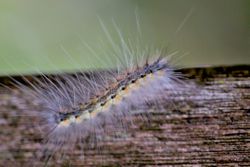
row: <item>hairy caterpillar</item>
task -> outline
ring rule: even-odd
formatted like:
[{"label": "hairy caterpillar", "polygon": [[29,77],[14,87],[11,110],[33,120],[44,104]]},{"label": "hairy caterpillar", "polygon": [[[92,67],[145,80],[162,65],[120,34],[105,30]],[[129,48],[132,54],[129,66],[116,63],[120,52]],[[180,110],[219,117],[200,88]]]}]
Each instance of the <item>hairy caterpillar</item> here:
[{"label": "hairy caterpillar", "polygon": [[[32,103],[38,103],[39,107],[38,111],[30,111],[30,115],[36,117],[35,124],[39,128],[45,142],[45,157],[49,158],[58,152],[67,153],[73,151],[79,146],[83,148],[93,144],[105,138],[108,134],[115,134],[126,128],[134,122],[128,118],[132,115],[137,115],[140,121],[145,119],[151,106],[160,107],[156,105],[159,100],[163,100],[167,103],[171,103],[172,98],[178,94],[168,94],[168,90],[174,90],[178,87],[184,87],[185,85],[180,74],[176,73],[168,60],[172,56],[166,54],[162,51],[149,52],[144,50],[140,53],[128,42],[124,40],[118,28],[117,30],[120,40],[120,44],[115,44],[112,40],[110,35],[103,25],[109,41],[115,50],[115,57],[117,60],[118,68],[102,72],[85,72],[67,75],[65,74],[59,76],[49,77],[43,74],[39,77],[32,77],[32,81],[24,77],[24,79],[28,87],[18,81],[14,80],[16,86],[33,99]],[[148,60],[153,57],[153,60]]]},{"label": "hairy caterpillar", "polygon": [[[75,145],[81,145],[84,147],[105,137],[105,133],[110,134],[118,132],[123,129],[126,129],[130,122],[126,119],[140,110],[139,119],[141,121],[145,120],[150,105],[157,104],[157,100],[165,100],[166,103],[171,102],[171,97],[174,94],[161,94],[170,90],[174,90],[179,86],[183,86],[181,76],[173,71],[166,58],[159,57],[151,63],[147,62],[142,66],[135,66],[129,69],[125,69],[120,72],[112,72],[66,75],[58,77],[49,78],[44,75],[41,80],[34,77],[35,83],[25,79],[32,88],[24,87],[20,84],[23,90],[34,98],[40,105],[42,110],[34,114],[39,117],[41,130],[45,136],[46,145],[46,149],[53,152],[61,151],[63,152],[73,149]],[[95,76],[98,80],[94,79]]]}]

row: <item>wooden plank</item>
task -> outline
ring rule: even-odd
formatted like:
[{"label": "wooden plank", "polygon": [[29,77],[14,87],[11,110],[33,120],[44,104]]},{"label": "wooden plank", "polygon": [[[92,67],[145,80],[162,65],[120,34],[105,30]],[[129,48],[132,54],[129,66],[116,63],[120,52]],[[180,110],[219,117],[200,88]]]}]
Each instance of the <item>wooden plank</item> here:
[{"label": "wooden plank", "polygon": [[[180,71],[190,79],[190,85],[194,80],[197,84],[197,91],[179,90],[179,96],[173,99],[175,105],[170,105],[163,100],[158,103],[165,110],[151,108],[149,121],[137,121],[135,117],[134,123],[123,137],[108,141],[99,142],[97,148],[89,149],[84,150],[84,157],[81,150],[76,150],[72,156],[61,160],[50,160],[48,166],[77,166],[75,165],[87,166],[184,166],[249,166],[250,164],[250,67],[247,65],[243,66],[214,67],[181,69]],[[29,120],[30,118],[19,116],[24,112],[25,104],[32,108],[32,99],[23,96],[18,90],[10,91],[1,86],[0,91],[0,166],[31,166],[44,165],[45,161],[40,159],[41,155],[39,151],[41,139],[37,129],[33,127]],[[2,83],[9,83],[8,79],[1,78]]]}]

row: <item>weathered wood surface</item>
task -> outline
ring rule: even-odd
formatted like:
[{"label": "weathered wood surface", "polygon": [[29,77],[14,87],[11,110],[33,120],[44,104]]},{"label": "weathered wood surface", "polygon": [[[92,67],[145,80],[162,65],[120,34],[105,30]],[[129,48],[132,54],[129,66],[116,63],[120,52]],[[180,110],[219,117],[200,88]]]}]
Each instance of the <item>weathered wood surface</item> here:
[{"label": "weathered wood surface", "polygon": [[[174,101],[174,107],[167,105],[163,101],[161,105],[165,107],[165,111],[152,110],[150,123],[140,121],[135,123],[127,133],[125,137],[108,142],[100,142],[97,149],[84,150],[84,158],[77,153],[72,157],[70,161],[61,163],[57,161],[51,160],[48,165],[55,166],[74,166],[78,165],[85,166],[175,166],[173,165],[185,166],[250,166],[250,66],[232,66],[230,67],[220,67],[202,68],[184,69],[180,71],[186,74],[191,80],[195,80],[199,85],[200,94],[195,92],[180,91],[180,95]],[[0,87],[0,166],[33,166],[44,165],[43,160],[39,161],[36,157],[42,156],[37,151],[40,147],[39,143],[41,139],[37,134],[38,132],[28,121],[29,119],[18,116],[23,112],[23,106],[19,103],[24,101],[28,105],[32,105],[32,101],[28,97],[24,97],[17,91],[12,92]]]}]

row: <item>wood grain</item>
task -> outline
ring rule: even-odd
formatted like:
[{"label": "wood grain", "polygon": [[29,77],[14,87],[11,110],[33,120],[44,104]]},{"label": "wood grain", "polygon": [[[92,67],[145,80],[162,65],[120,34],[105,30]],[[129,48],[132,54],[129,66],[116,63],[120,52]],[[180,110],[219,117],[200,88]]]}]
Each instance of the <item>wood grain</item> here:
[{"label": "wood grain", "polygon": [[[178,90],[179,95],[173,98],[174,105],[170,105],[163,100],[158,102],[164,110],[156,109],[160,106],[151,107],[149,121],[137,121],[135,117],[134,123],[128,132],[121,137],[110,140],[99,142],[97,148],[88,149],[84,150],[84,157],[80,150],[76,150],[73,155],[64,159],[50,160],[47,166],[250,166],[250,66],[246,65],[236,66],[197,68],[193,68],[178,70],[189,78],[190,84],[196,83],[195,85],[199,91],[187,91],[184,89]],[[32,99],[25,97],[17,90],[10,91],[4,87],[0,87],[0,166],[42,166],[46,163],[40,159],[42,153],[38,151],[41,146],[41,137],[31,118],[23,117],[21,113],[28,112],[23,109],[28,105],[32,108]],[[2,77],[1,82],[7,84],[9,79]]]}]

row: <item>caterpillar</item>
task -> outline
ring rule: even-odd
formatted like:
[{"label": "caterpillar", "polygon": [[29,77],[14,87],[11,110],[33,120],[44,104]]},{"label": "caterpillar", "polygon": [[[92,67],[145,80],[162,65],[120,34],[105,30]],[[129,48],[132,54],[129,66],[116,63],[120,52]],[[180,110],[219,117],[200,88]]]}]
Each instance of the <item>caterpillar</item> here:
[{"label": "caterpillar", "polygon": [[43,75],[42,79],[34,78],[35,83],[25,79],[31,89],[19,84],[25,92],[40,104],[42,110],[33,114],[39,117],[41,130],[45,137],[47,150],[54,151],[68,151],[78,144],[82,145],[90,144],[105,137],[105,133],[111,134],[127,128],[130,123],[127,118],[135,114],[140,110],[139,121],[145,121],[151,104],[163,99],[167,102],[171,102],[171,94],[162,94],[170,90],[174,90],[179,86],[184,85],[180,75],[174,72],[172,67],[168,63],[167,58],[159,57],[151,62],[145,62],[143,66],[136,65],[129,69],[125,69],[120,72],[104,72],[100,73],[96,72],[60,76],[51,78]]},{"label": "caterpillar", "polygon": [[[159,50],[145,52],[145,50],[140,53],[132,47],[134,46],[125,40],[117,27],[116,29],[120,40],[119,44],[114,43],[109,33],[103,24],[101,24],[108,38],[108,40],[114,48],[115,52],[114,57],[117,63],[117,69],[112,69],[104,71],[77,72],[73,74],[61,74],[50,77],[44,74],[39,77],[31,77],[31,79],[23,77],[25,84],[13,79],[14,85],[20,89],[25,94],[33,99],[32,103],[38,104],[39,108],[35,111],[28,108],[29,113],[34,119],[36,128],[40,128],[40,133],[43,139],[44,149],[44,157],[48,160],[58,152],[64,154],[73,151],[78,147],[84,148],[93,145],[100,140],[104,140],[108,134],[115,135],[120,132],[127,129],[133,122],[129,117],[136,116],[139,121],[147,121],[150,108],[155,107],[161,107],[157,105],[158,101],[162,100],[166,103],[172,103],[172,99],[179,94],[173,90],[185,87],[184,77],[180,73],[176,72],[170,61],[171,56],[177,53],[167,54]],[[69,62],[71,61],[69,56]]]}]

